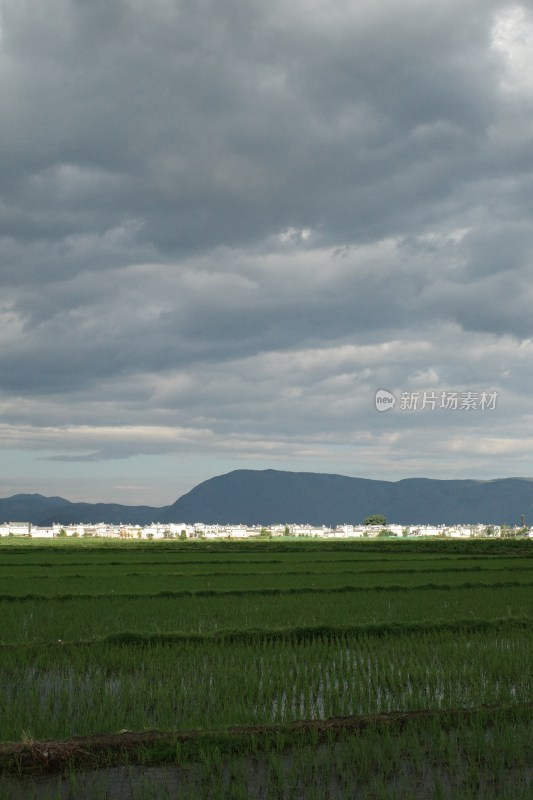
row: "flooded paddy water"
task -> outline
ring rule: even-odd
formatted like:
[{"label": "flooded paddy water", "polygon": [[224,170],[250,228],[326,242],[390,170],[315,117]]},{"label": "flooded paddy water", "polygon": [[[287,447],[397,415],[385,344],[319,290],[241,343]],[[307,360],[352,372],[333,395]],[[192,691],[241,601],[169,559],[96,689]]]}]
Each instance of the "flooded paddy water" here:
[{"label": "flooded paddy water", "polygon": [[373,800],[379,797],[401,800],[426,800],[432,796],[445,800],[490,800],[506,798],[510,800],[529,800],[533,795],[533,767],[509,767],[495,770],[458,759],[451,763],[437,763],[430,757],[412,760],[406,757],[391,770],[358,769],[357,763],[343,763],[343,750],[350,746],[346,744],[320,745],[314,749],[264,756],[243,756],[217,764],[193,764],[185,768],[173,765],[155,766],[124,766],[85,771],[70,771],[67,775],[43,776],[13,780],[0,779],[0,800],[178,800],[245,800],[270,800],[275,797],[284,800]]}]

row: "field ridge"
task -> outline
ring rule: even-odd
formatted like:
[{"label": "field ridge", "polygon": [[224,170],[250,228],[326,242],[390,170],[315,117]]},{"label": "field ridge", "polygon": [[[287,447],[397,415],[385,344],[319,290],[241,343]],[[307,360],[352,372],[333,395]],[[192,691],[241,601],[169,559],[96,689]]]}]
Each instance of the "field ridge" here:
[{"label": "field ridge", "polygon": [[333,639],[371,637],[379,637],[388,635],[463,632],[474,633],[483,631],[514,630],[533,630],[533,618],[506,617],[493,619],[470,618],[461,620],[420,622],[374,623],[339,626],[326,625],[302,626],[287,628],[250,628],[243,630],[220,630],[200,634],[181,632],[157,633],[143,633],[132,631],[121,631],[98,638],[73,640],[58,640],[43,642],[17,643],[8,643],[0,642],[0,649],[34,649],[56,647],[60,648],[93,646],[103,644],[118,645],[140,645],[144,646],[179,643],[203,644],[214,643],[226,644],[235,642],[249,644],[278,641],[300,642],[326,638]]},{"label": "field ridge", "polygon": [[116,733],[75,736],[65,740],[41,740],[27,739],[21,742],[0,743],[0,769],[5,775],[14,774],[21,776],[28,773],[58,771],[70,767],[98,767],[124,763],[168,763],[177,759],[182,762],[191,760],[201,749],[216,744],[228,753],[256,753],[266,744],[282,749],[297,743],[300,738],[312,736],[315,744],[333,739],[342,734],[380,727],[400,728],[411,723],[438,721],[440,728],[450,727],[475,718],[489,726],[497,726],[498,720],[505,717],[530,716],[533,712],[533,702],[525,703],[475,706],[470,708],[420,709],[331,717],[324,719],[303,719],[282,724],[234,725],[223,728],[164,731],[154,730],[137,731],[123,730]]},{"label": "field ridge", "polygon": [[508,581],[486,582],[469,581],[455,584],[430,582],[430,583],[410,585],[392,584],[384,584],[357,586],[351,585],[324,588],[318,587],[241,589],[169,590],[163,590],[159,592],[136,593],[132,592],[95,593],[41,594],[36,593],[18,594],[0,594],[0,602],[27,602],[68,601],[76,599],[90,599],[99,598],[116,599],[155,598],[220,597],[270,596],[309,594],[339,594],[355,592],[392,592],[430,590],[487,589],[495,589],[524,587],[529,588],[533,587],[533,581]]}]

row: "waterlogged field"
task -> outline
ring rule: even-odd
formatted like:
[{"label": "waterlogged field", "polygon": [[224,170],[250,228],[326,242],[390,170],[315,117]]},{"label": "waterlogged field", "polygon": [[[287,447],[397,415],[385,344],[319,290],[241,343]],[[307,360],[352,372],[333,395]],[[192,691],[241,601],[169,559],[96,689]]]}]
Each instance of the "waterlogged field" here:
[{"label": "waterlogged field", "polygon": [[131,543],[125,542],[0,542],[0,760],[0,798],[119,797],[329,798],[376,797],[529,797],[533,795],[532,679],[533,647],[533,548],[531,542],[303,542]]}]

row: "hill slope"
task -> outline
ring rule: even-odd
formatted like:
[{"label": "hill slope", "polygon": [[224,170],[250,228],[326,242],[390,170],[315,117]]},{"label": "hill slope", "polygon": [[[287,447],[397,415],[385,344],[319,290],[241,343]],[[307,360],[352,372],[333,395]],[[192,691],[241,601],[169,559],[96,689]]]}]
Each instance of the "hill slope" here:
[{"label": "hill slope", "polygon": [[161,508],[154,508],[146,506],[129,506],[107,503],[74,503],[60,497],[45,497],[39,494],[18,494],[8,498],[0,499],[0,522],[23,521],[44,527],[57,523],[61,524],[106,522],[110,524],[148,524],[157,520],[167,507]]},{"label": "hill slope", "polygon": [[316,473],[297,473],[272,470],[238,470],[205,481],[177,500],[161,517],[162,521],[204,522],[259,524],[306,522],[329,525],[361,522],[366,516],[376,513],[384,514],[389,521],[401,523],[451,524],[465,522],[519,523],[521,514],[533,522],[533,479],[512,478],[489,481],[461,480],[436,480],[415,478],[392,482]]},{"label": "hill slope", "polygon": [[415,478],[392,482],[317,473],[301,473],[272,470],[237,470],[202,482],[170,506],[160,508],[111,504],[72,503],[59,497],[46,498],[40,495],[18,495],[0,500],[0,522],[22,520],[38,525],[48,525],[52,523],[99,522],[118,523],[185,522],[264,524],[296,522],[331,525],[360,522],[370,514],[384,514],[391,523],[450,524],[467,522],[519,524],[521,515],[525,515],[527,522],[533,523],[533,479],[509,478],[487,481],[465,480],[438,480]]}]

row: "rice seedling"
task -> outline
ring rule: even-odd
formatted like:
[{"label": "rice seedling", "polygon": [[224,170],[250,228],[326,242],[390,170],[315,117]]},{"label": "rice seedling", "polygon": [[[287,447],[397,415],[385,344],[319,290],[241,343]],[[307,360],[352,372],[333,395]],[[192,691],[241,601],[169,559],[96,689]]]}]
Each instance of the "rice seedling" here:
[{"label": "rice seedling", "polygon": [[[63,740],[68,764],[76,762],[75,737],[107,734],[113,742],[122,730],[170,732],[120,752],[109,745],[109,760],[131,758],[146,771],[133,773],[129,797],[146,797],[229,797],[366,797],[530,797],[532,772],[531,694],[533,551],[528,542],[319,543],[99,543],[79,542],[8,546],[0,541],[0,739],[22,749],[6,757],[10,772],[0,779],[0,798],[93,797],[112,795],[116,773],[75,771],[46,785],[14,783],[10,774],[31,755],[49,769],[58,743]],[[384,718],[354,732],[341,721],[355,716]],[[333,719],[322,727],[289,728],[300,721]],[[157,773],[146,773],[152,760],[175,763]],[[485,705],[499,708],[491,714],[468,711]],[[172,732],[202,730],[201,739]],[[246,733],[230,733],[235,726],[246,726]],[[412,715],[399,723],[396,711]],[[269,725],[277,726],[275,733],[260,733]],[[108,756],[100,749],[99,764]]]}]

